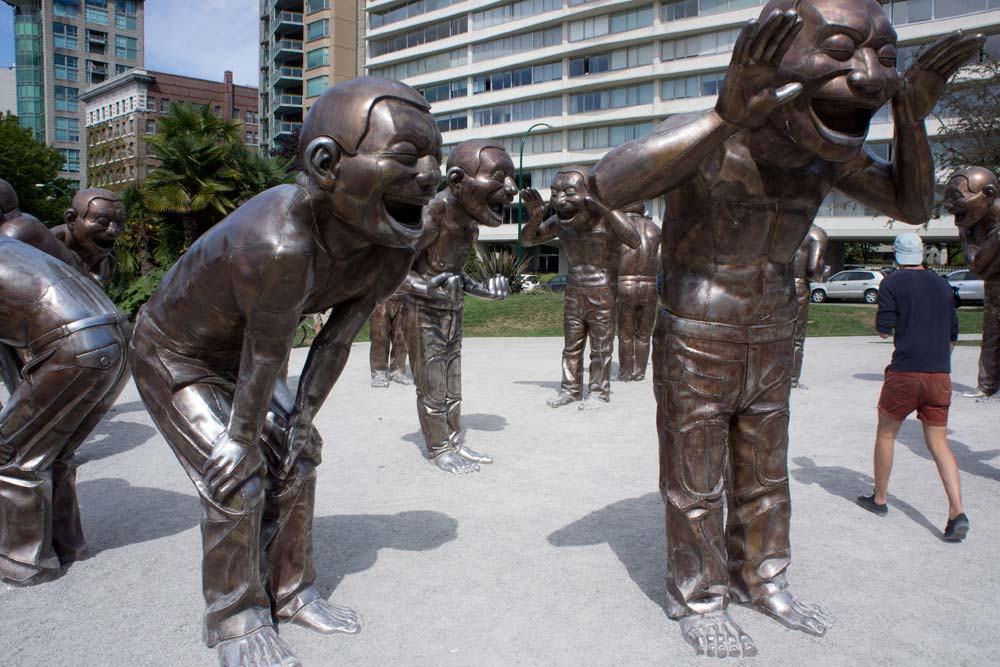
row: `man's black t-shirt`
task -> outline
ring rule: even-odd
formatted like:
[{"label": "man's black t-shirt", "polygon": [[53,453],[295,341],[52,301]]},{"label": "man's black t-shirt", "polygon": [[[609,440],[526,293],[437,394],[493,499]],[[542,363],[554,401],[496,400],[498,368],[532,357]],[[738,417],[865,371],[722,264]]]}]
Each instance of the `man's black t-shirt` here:
[{"label": "man's black t-shirt", "polygon": [[946,280],[929,270],[900,269],[891,274],[879,284],[879,301],[876,328],[880,334],[894,334],[894,352],[889,369],[902,372],[951,373],[951,343],[958,338],[958,323],[954,303],[954,293]]}]

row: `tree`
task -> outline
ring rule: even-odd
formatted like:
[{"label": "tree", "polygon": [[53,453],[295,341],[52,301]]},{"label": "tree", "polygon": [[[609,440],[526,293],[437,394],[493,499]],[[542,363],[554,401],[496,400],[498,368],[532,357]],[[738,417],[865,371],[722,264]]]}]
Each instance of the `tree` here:
[{"label": "tree", "polygon": [[275,141],[276,147],[270,151],[270,155],[281,159],[287,161],[290,170],[297,171],[301,168],[298,161],[300,134],[300,127],[293,128],[292,134],[279,136]]},{"label": "tree", "polygon": [[230,162],[235,172],[235,178],[238,195],[238,205],[243,203],[257,194],[277,185],[291,182],[294,178],[294,174],[290,169],[290,161],[279,157],[265,155],[241,142],[237,142],[231,147]]},{"label": "tree", "polygon": [[943,125],[936,138],[939,143],[938,165],[945,173],[940,174],[944,179],[954,170],[970,166],[981,166],[1000,173],[1000,63],[991,59],[984,59],[981,63],[965,68],[949,85],[934,114]]},{"label": "tree", "polygon": [[35,140],[32,131],[21,127],[15,115],[0,116],[0,177],[9,183],[18,195],[21,210],[31,214],[50,225],[61,223],[64,211],[70,206],[72,195],[71,181],[57,177],[62,168],[64,161],[59,151]]}]

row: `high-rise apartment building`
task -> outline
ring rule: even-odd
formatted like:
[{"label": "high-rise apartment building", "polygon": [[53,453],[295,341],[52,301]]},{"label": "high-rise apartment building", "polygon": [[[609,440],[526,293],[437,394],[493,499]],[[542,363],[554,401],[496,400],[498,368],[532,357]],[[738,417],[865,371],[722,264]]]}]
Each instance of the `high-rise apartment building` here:
[{"label": "high-rise apartment building", "polygon": [[219,117],[230,118],[242,124],[241,136],[245,144],[255,147],[259,144],[258,90],[253,87],[234,85],[232,71],[226,71],[222,82],[138,69],[134,69],[89,88],[79,96],[85,107],[85,137],[87,144],[87,176],[89,185],[118,190],[144,179],[148,172],[160,164],[140,137],[157,132],[157,118],[168,112],[170,105],[178,101],[206,107]]},{"label": "high-rise apartment building", "polygon": [[[647,133],[669,115],[712,108],[740,27],[759,14],[763,0],[374,0],[365,4],[366,73],[401,80],[420,90],[431,103],[447,147],[469,138],[488,137],[502,142],[518,164],[522,138],[532,130],[524,144],[524,180],[546,194],[549,182],[557,169],[570,164],[592,164],[612,148]],[[898,30],[900,68],[908,66],[920,47],[957,28],[1000,35],[1000,0],[888,0],[884,3]],[[893,237],[888,219],[836,193],[823,206],[818,220],[835,240],[873,240]],[[888,108],[877,114],[869,139],[876,151],[888,156],[893,131]],[[496,229],[482,229],[482,241],[515,241],[516,225],[508,224]],[[950,220],[933,221],[926,233],[930,239],[955,239],[955,231]],[[552,270],[554,249],[542,249],[541,270]],[[658,223],[662,212],[661,202],[647,203]],[[986,47],[996,53],[1000,36],[990,38]],[[936,132],[939,125],[931,119],[928,130]]]},{"label": "high-rise apartment building", "polygon": [[261,142],[264,147],[273,148],[279,138],[292,135],[301,125],[305,114],[317,97],[331,85],[358,76],[358,27],[359,5],[357,0],[260,0],[260,92]]},{"label": "high-rise apartment building", "polygon": [[74,182],[78,188],[86,186],[86,147],[84,106],[79,99],[84,90],[131,69],[144,66],[143,23],[144,0],[3,0],[14,8],[14,30],[17,89],[17,112],[22,126],[33,130],[37,139],[60,150],[64,158],[64,168],[60,175]]}]

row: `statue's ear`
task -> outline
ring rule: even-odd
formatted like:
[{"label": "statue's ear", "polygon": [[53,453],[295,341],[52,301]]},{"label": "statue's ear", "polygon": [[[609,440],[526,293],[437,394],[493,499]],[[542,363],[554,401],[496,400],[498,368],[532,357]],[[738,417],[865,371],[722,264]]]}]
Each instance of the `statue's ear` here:
[{"label": "statue's ear", "polygon": [[333,188],[339,175],[341,151],[336,141],[329,137],[321,136],[311,141],[305,150],[303,163],[303,170],[322,188],[328,190]]},{"label": "statue's ear", "polygon": [[992,184],[988,184],[983,188],[982,192],[986,198],[991,199],[995,199],[997,195],[997,187]]},{"label": "statue's ear", "polygon": [[466,174],[463,168],[457,166],[449,168],[446,174],[447,182],[450,189],[455,193],[466,176]]},{"label": "statue's ear", "polygon": [[72,227],[75,222],[77,218],[77,213],[74,208],[70,208],[65,211],[63,218],[68,227]]}]

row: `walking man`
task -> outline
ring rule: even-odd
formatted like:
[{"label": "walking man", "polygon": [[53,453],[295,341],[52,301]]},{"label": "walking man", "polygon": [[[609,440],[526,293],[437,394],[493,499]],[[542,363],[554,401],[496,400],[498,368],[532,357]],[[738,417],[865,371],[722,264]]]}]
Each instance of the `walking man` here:
[{"label": "walking man", "polygon": [[947,283],[923,266],[923,242],[914,232],[897,235],[894,246],[898,270],[881,282],[876,327],[882,339],[893,335],[894,349],[891,363],[887,368],[878,407],[878,422],[874,456],[874,495],[858,497],[857,503],[862,507],[882,517],[888,513],[887,488],[893,460],[893,447],[899,428],[908,415],[915,411],[922,423],[926,444],[936,463],[949,503],[948,519],[944,534],[944,541],[961,542],[969,531],[969,523],[962,506],[958,465],[947,443],[946,431],[951,395],[951,352],[958,335],[958,323],[951,290]]}]

